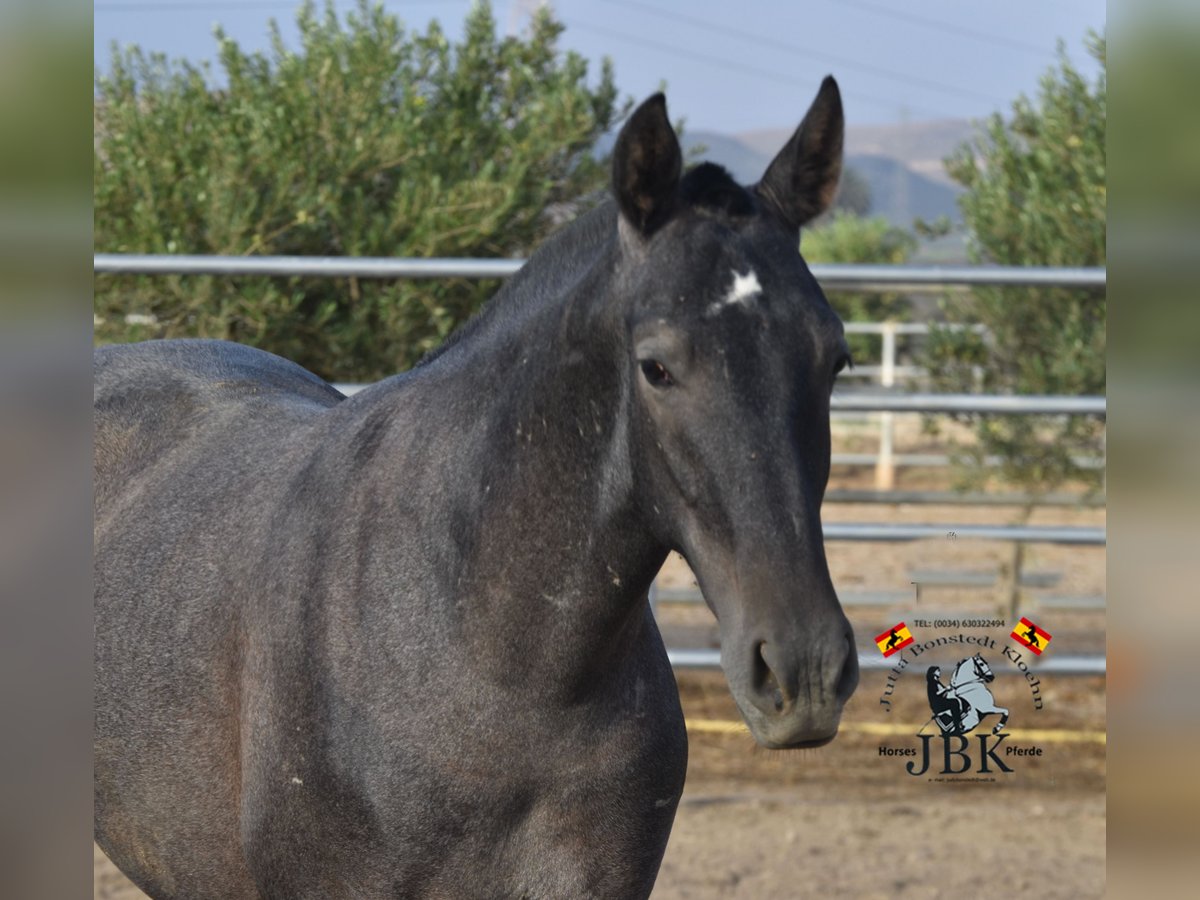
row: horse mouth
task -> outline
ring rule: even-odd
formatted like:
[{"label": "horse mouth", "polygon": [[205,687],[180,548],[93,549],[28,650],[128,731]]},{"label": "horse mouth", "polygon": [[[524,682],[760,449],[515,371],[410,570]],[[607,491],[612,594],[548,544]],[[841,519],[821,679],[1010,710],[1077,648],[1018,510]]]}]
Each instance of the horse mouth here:
[{"label": "horse mouth", "polygon": [[824,737],[812,739],[807,739],[795,742],[774,744],[776,743],[768,743],[764,745],[767,749],[778,750],[797,750],[814,749],[826,746],[832,742],[838,734],[836,730],[831,734]]},{"label": "horse mouth", "polygon": [[747,718],[747,723],[757,743],[766,749],[775,750],[791,750],[814,749],[828,745],[837,737],[839,730],[839,715],[828,729],[811,727],[799,728],[788,728],[785,722],[753,722]]}]

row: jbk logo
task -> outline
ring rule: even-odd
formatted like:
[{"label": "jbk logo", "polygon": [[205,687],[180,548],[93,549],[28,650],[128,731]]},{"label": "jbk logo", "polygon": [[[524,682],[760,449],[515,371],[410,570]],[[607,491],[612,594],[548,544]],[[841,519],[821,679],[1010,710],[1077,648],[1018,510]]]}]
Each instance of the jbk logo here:
[{"label": "jbk logo", "polygon": [[[942,765],[938,775],[961,775],[971,770],[974,760],[979,762],[978,774],[1009,773],[1013,771],[995,753],[1008,735],[1001,733],[1009,718],[1009,710],[997,705],[989,687],[995,676],[985,659],[978,652],[971,657],[961,660],[952,671],[948,685],[942,683],[940,666],[930,666],[926,672],[927,697],[932,715],[918,735],[921,739],[920,768],[912,760],[905,764],[908,773],[915,776],[923,775],[930,769],[931,756],[940,759]],[[969,752],[971,742],[965,735],[973,730],[987,717],[993,715],[1000,716],[989,734],[978,734],[978,750],[973,759]],[[940,734],[935,736],[923,732],[932,723],[938,727]],[[931,743],[936,747],[931,753]]]},{"label": "jbk logo", "polygon": [[[942,768],[935,773],[942,775],[962,775],[972,770],[973,763],[977,760],[979,764],[978,774],[1010,773],[1014,770],[1007,766],[996,753],[1008,734],[990,735],[982,734],[976,735],[979,744],[976,756],[969,754],[970,742],[966,736],[959,734],[943,734],[939,736],[921,734],[920,768],[914,761],[907,762],[905,768],[910,775],[917,776],[923,775],[929,770],[932,758],[942,763]],[[931,743],[934,748],[931,752]]]},{"label": "jbk logo", "polygon": [[[996,775],[1009,775],[1014,757],[1042,757],[1045,751],[1037,745],[1017,746],[1005,741],[1014,736],[1006,731],[1011,710],[998,704],[991,690],[996,675],[979,651],[947,668],[947,678],[940,665],[928,665],[924,672],[925,692],[930,717],[918,729],[919,746],[901,747],[882,745],[877,749],[881,757],[903,757],[908,775],[927,776],[928,781],[997,781]],[[906,637],[904,652],[888,676],[888,684],[879,702],[891,713],[894,690],[909,663],[927,651],[946,644],[969,644],[996,649],[996,642],[989,637],[954,635],[916,644],[911,637],[901,633],[903,622],[876,638],[886,657],[892,633],[898,636],[894,644]],[[1030,684],[1035,712],[1043,708],[1039,679],[1012,646],[1004,647],[1001,659],[1011,661]],[[1023,622],[1026,632],[1033,628],[1041,648],[1049,644],[1049,633]]]}]

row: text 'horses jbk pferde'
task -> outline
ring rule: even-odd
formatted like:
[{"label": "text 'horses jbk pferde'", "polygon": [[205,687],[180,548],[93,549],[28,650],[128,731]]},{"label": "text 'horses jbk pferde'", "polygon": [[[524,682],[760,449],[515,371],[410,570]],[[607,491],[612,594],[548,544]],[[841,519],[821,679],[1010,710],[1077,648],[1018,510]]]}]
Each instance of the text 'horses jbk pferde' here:
[{"label": "text 'horses jbk pferde'", "polygon": [[819,513],[830,464],[829,400],[835,377],[848,358],[841,324],[797,251],[799,227],[830,206],[841,168],[843,120],[837,85],[827,78],[802,124],[754,188],[743,188],[710,163],[685,172],[662,96],[650,98],[627,121],[614,148],[613,198],[552,237],[474,320],[416,368],[347,398],[298,366],[259,350],[217,341],[168,341],[102,348],[95,356],[95,839],[125,873],[155,898],[644,897],[651,893],[683,786],[687,741],[675,683],[646,592],[669,550],[684,554],[720,624],[722,668],[753,735],[768,748],[811,746],[831,740],[858,676],[853,640],[827,572]]}]

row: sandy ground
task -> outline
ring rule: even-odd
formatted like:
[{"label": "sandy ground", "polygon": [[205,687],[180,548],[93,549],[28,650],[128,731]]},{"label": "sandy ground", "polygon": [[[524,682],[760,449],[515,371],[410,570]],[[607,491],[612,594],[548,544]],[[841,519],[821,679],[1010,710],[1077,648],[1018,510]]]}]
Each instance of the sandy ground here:
[{"label": "sandy ground", "polygon": [[[1105,694],[1103,678],[1066,678],[1048,683],[1045,706],[1036,719],[1020,706],[1023,683],[1009,676],[996,683],[995,693],[1013,705],[1012,725],[1021,725],[1055,737],[1021,738],[1020,746],[1041,746],[1043,757],[1008,761],[1014,771],[991,782],[934,782],[905,773],[903,759],[880,757],[879,747],[917,747],[913,736],[878,736],[860,731],[883,721],[875,709],[883,678],[869,675],[847,709],[842,735],[820,750],[777,752],[760,750],[747,734],[690,733],[689,778],[654,897],[669,900],[686,898],[891,897],[953,897],[1001,893],[1014,897],[1101,897],[1105,889],[1106,753],[1095,732],[1104,730]],[[733,719],[735,712],[717,673],[695,673],[680,679],[687,716],[705,721]],[[912,733],[928,715],[918,689],[893,713],[894,722],[913,722]]]},{"label": "sandy ground", "polygon": [[[879,747],[918,748],[915,732],[929,715],[919,679],[903,680],[891,715],[884,715],[879,704],[886,673],[867,671],[844,716],[842,733],[832,744],[817,750],[776,752],[761,750],[745,732],[713,731],[739,719],[720,672],[689,672],[678,675],[686,715],[692,723],[688,781],[654,896],[657,900],[814,897],[915,898],[1002,894],[1008,897],[1070,898],[1103,896],[1105,888],[1106,788],[1106,680],[1061,676],[1043,681],[1044,709],[1035,712],[1022,679],[1004,675],[993,685],[997,701],[1013,708],[1010,730],[1035,729],[1010,742],[1043,749],[1042,757],[1008,760],[1015,772],[990,782],[934,781],[906,774],[903,759],[880,756]],[[1011,560],[1010,544],[949,539],[899,544],[830,543],[827,549],[834,581],[840,592],[907,589],[914,570],[1005,571]],[[1021,609],[1054,634],[1054,653],[1104,653],[1105,612],[1039,609],[1038,597],[1045,594],[1105,594],[1105,548],[1037,546],[1029,548],[1024,568],[1056,576],[1054,587],[1026,592]],[[924,588],[921,598],[890,607],[848,607],[861,653],[876,652],[870,638],[903,618],[940,612],[1011,615],[1003,582],[991,588]],[[827,506],[825,521],[988,523],[1018,520],[1011,508]],[[668,645],[716,646],[716,624],[703,605],[667,604],[659,611]],[[129,900],[143,896],[96,850],[94,898]],[[1039,509],[1032,523],[1104,525],[1104,510]],[[669,561],[663,583],[685,587],[692,577],[680,559]],[[870,472],[858,472],[838,486],[869,487]],[[935,487],[910,477],[898,487]]]}]

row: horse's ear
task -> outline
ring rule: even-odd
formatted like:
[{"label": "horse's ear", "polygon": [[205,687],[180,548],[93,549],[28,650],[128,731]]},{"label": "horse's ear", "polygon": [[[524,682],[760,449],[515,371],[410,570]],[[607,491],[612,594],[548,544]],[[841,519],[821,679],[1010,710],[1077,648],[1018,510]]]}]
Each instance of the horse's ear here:
[{"label": "horse's ear", "polygon": [[823,81],[816,98],[797,130],[782,150],[770,164],[754,191],[792,227],[797,229],[829,208],[833,200],[842,170],[844,134],[844,118],[839,88],[833,77],[828,75]]},{"label": "horse's ear", "polygon": [[613,152],[613,189],[622,215],[642,236],[648,236],[665,221],[672,209],[682,168],[682,155],[676,135],[667,117],[665,96],[658,92],[641,104],[630,117],[620,132]]}]

